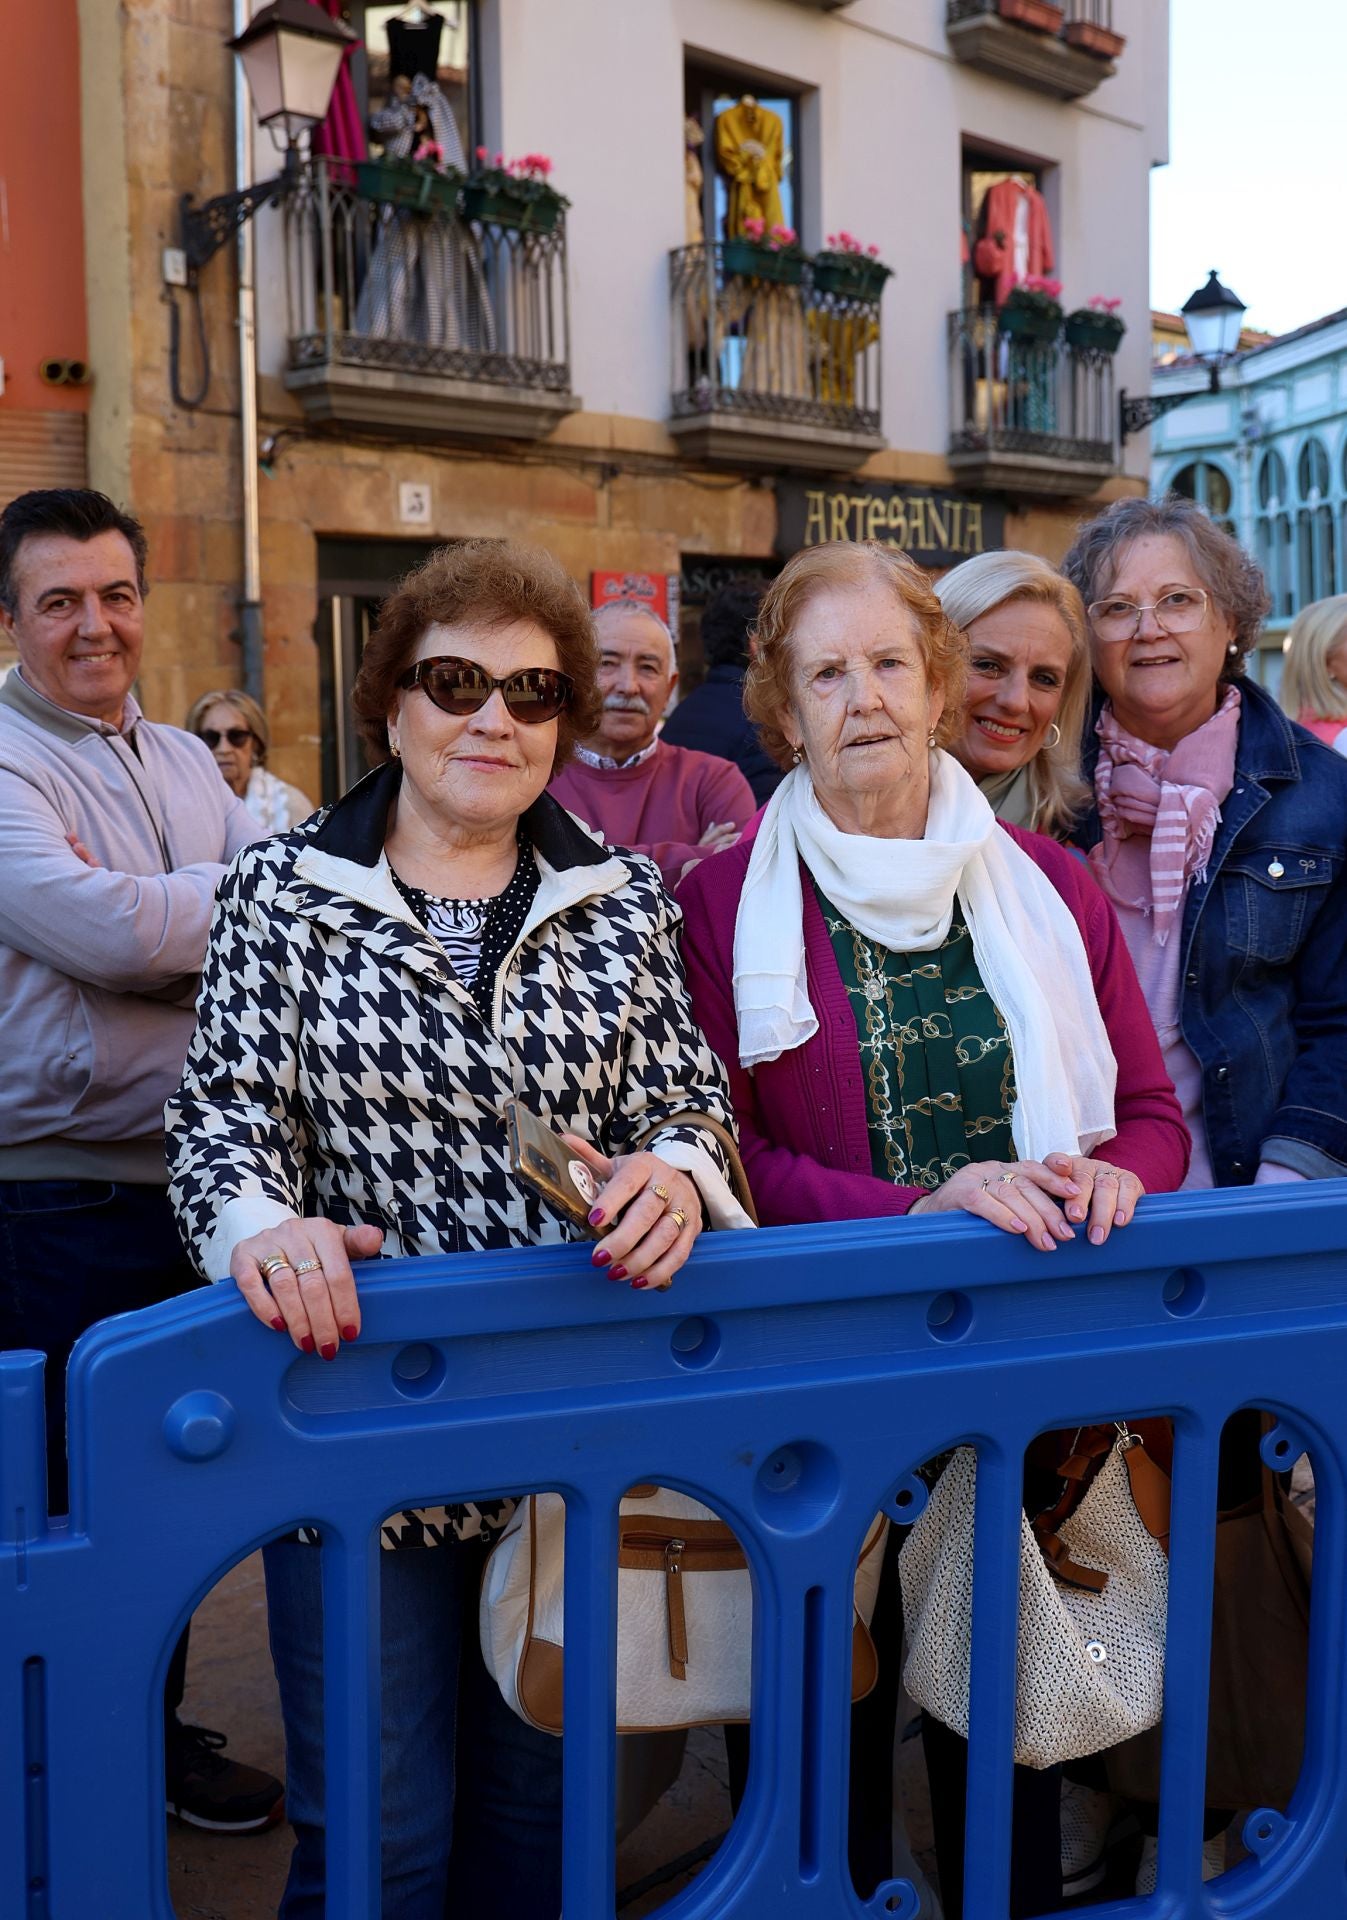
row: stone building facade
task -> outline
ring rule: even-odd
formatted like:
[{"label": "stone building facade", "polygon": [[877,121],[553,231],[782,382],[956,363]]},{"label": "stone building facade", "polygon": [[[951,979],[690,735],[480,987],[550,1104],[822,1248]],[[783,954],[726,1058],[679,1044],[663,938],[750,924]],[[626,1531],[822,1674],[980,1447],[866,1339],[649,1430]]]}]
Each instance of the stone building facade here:
[{"label": "stone building facade", "polygon": [[[1060,33],[1007,21],[994,0],[731,0],[440,0],[447,38],[458,46],[466,149],[547,152],[570,209],[542,252],[513,233],[438,216],[476,310],[443,352],[396,314],[372,346],[358,324],[375,253],[400,215],[355,191],[349,170],[305,164],[303,190],[255,215],[263,693],[281,775],[328,798],[360,770],[343,699],[380,597],[435,542],[479,535],[524,537],[550,547],[588,590],[598,574],[659,585],[682,613],[689,675],[697,671],[695,604],[730,570],[773,571],[795,544],[843,531],[907,543],[937,567],[980,545],[1012,544],[1059,556],[1082,512],[1147,484],[1146,441],[1117,442],[1115,388],[1148,382],[1148,169],[1167,157],[1166,0],[1112,0],[1113,48],[1085,53],[1067,29],[1100,7],[1066,0]],[[165,249],[180,245],[180,197],[204,201],[235,186],[235,63],[224,43],[236,26],[230,0],[48,0],[39,13],[78,46],[84,324],[92,382],[82,393],[89,478],[143,515],[153,547],[143,699],[152,715],[176,720],[206,687],[242,683],[243,486],[237,261],[229,244],[185,287],[165,283]],[[894,272],[878,300],[831,297],[814,266],[781,310],[731,266],[714,142],[719,114],[748,95],[779,116],[789,136],[783,191],[805,252],[815,259],[839,226],[871,243]],[[978,317],[987,291],[973,265],[987,186],[1013,175],[1042,195],[1067,307],[1116,296],[1130,325],[1114,363],[1047,348],[1029,375]],[[378,104],[376,38],[389,8],[351,2],[344,10],[364,43],[350,65],[361,113]],[[704,249],[692,244],[685,123],[700,116]],[[257,131],[251,160],[259,178],[280,164],[267,134]],[[784,351],[757,332],[772,311],[787,311]],[[10,397],[0,395],[0,461]]]}]

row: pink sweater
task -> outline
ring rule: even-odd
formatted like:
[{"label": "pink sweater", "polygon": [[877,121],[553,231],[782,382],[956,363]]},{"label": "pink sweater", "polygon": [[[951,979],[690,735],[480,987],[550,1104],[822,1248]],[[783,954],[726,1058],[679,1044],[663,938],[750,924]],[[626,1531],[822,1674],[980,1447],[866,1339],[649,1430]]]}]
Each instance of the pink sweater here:
[{"label": "pink sweater", "polygon": [[[820,1029],[807,1043],[750,1073],[740,1066],[732,986],[733,928],[751,850],[751,833],[739,845],[698,865],[678,890],[684,914],[684,958],[696,1019],[727,1068],[745,1167],[763,1225],[904,1214],[923,1190],[882,1180],[871,1169],[867,1111],[854,1017],[813,887],[804,885],[807,985]],[[1003,829],[1042,868],[1064,899],[1082,931],[1101,1013],[1117,1059],[1116,1137],[1099,1150],[1109,1161],[1136,1173],[1149,1192],[1177,1190],[1188,1166],[1189,1141],[1116,916],[1083,864],[1053,840],[1002,824]]]},{"label": "pink sweater", "polygon": [[601,835],[609,845],[647,855],[656,861],[669,888],[677,885],[684,864],[706,855],[699,842],[710,825],[731,822],[742,829],[756,811],[756,802],[746,779],[735,765],[712,755],[661,741],[648,761],[611,770],[592,768],[573,758],[551,783],[549,791],[556,800]]}]

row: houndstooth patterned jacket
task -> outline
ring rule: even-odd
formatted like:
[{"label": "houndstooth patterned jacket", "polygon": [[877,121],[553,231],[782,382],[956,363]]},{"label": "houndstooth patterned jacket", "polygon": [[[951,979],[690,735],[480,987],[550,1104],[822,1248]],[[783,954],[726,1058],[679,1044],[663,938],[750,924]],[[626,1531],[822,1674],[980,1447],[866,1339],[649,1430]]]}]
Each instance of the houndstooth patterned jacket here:
[{"label": "houndstooth patterned jacket", "polygon": [[[311,1214],[382,1227],[385,1257],[565,1241],[575,1233],[512,1174],[500,1106],[514,1095],[556,1130],[571,1130],[613,1153],[678,1113],[701,1112],[732,1126],[725,1074],[692,1017],[676,940],[681,917],[650,860],[607,850],[546,794],[525,815],[541,878],[518,941],[499,969],[490,1023],[392,882],[382,842],[401,771],[387,765],[305,826],[245,848],[219,887],[194,1035],[179,1090],[165,1109],[172,1199],[188,1251],[207,1278],[226,1274],[233,1245],[283,1218]],[[693,1176],[714,1224],[747,1224],[729,1190],[722,1150],[706,1132],[673,1123],[647,1144]]]}]

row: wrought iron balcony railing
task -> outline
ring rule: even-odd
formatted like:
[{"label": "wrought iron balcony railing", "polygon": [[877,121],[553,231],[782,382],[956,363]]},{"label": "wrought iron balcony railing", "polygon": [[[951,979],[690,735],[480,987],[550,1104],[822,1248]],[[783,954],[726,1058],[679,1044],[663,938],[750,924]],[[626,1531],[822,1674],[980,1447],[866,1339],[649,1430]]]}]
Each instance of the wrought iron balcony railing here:
[{"label": "wrought iron balcony railing", "polygon": [[[699,425],[708,429],[702,451],[712,458],[818,466],[859,464],[881,442],[880,287],[884,273],[859,260],[854,271],[818,269],[809,261],[765,254],[739,241],[683,248],[670,254],[672,431],[694,443]],[[713,421],[725,427],[723,445],[715,444]]]},{"label": "wrought iron balcony railing", "polygon": [[1126,42],[1112,27],[1113,0],[946,0],[947,37],[955,57],[985,72],[1064,99],[1084,97],[1110,76]]},{"label": "wrought iron balcony railing", "polygon": [[1020,319],[990,306],[957,311],[949,316],[951,424],[950,464],[991,484],[999,477],[1015,491],[1063,495],[1088,492],[1119,467],[1113,356],[1094,347],[1069,345],[1059,333],[1044,339],[1008,330]]},{"label": "wrought iron balcony railing", "polygon": [[446,182],[436,202],[421,209],[382,196],[379,171],[326,157],[308,162],[282,205],[289,370],[285,382],[318,417],[412,425],[398,399],[414,401],[418,425],[427,431],[542,432],[579,403],[571,396],[564,211],[548,231],[466,217],[456,193]]}]

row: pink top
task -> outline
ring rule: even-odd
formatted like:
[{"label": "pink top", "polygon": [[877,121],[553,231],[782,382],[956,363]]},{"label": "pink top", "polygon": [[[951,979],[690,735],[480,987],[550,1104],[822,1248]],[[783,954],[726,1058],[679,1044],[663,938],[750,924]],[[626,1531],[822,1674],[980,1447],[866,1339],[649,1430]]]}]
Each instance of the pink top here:
[{"label": "pink top", "polygon": [[[677,891],[685,915],[684,958],[695,1015],[728,1071],[747,1175],[764,1225],[905,1214],[923,1189],[895,1185],[872,1174],[867,1111],[854,1017],[813,887],[803,886],[807,985],[820,1028],[807,1043],[750,1073],[740,1066],[732,987],[735,918],[751,851],[752,829],[736,847],[699,864]],[[1111,1162],[1136,1173],[1148,1191],[1172,1191],[1182,1183],[1188,1165],[1188,1138],[1115,914],[1081,862],[1052,840],[1002,823],[1002,829],[1034,860],[1061,894],[1081,929],[1101,1012],[1117,1060],[1116,1137],[1100,1150]]]},{"label": "pink top", "polygon": [[1340,752],[1344,751],[1343,741],[1347,734],[1347,721],[1342,718],[1326,718],[1314,715],[1310,709],[1304,709],[1297,716],[1298,723],[1312,733],[1325,744]]},{"label": "pink top", "polygon": [[660,741],[650,758],[613,769],[594,769],[573,758],[553,780],[548,790],[556,800],[602,836],[612,846],[646,855],[658,862],[667,887],[676,887],[686,862],[703,858],[706,850],[698,844],[710,825],[728,822],[743,828],[757,809],[749,783],[736,766],[713,755]]}]

